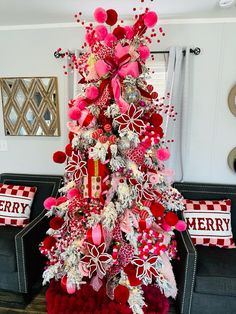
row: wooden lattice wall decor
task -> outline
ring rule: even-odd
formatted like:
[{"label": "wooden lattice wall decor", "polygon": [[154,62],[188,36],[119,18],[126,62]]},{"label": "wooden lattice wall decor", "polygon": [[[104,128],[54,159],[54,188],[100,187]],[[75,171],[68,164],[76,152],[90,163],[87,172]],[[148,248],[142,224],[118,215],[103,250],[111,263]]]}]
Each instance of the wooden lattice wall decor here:
[{"label": "wooden lattice wall decor", "polygon": [[22,135],[27,136],[60,136],[59,106],[58,99],[57,77],[38,77],[30,78],[22,77],[20,78],[0,78],[3,114],[4,119],[5,135],[13,135],[18,136]]}]

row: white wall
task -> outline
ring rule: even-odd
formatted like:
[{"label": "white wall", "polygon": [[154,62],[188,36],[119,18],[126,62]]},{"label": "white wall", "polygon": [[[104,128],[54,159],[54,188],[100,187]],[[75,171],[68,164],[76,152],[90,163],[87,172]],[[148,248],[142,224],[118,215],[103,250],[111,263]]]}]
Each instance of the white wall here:
[{"label": "white wall", "polygon": [[227,164],[227,157],[229,152],[236,144],[236,118],[230,112],[228,108],[227,101],[228,94],[231,88],[236,82],[236,64],[235,60],[236,52],[236,43],[235,39],[236,23],[230,23],[226,24],[203,24],[181,25],[165,25],[167,35],[164,41],[164,46],[178,45],[199,46],[202,51],[200,55],[192,57],[192,93],[189,102],[187,143],[184,143],[186,153],[184,157],[184,181],[230,183],[236,183],[236,175],[229,168]]},{"label": "white wall", "polygon": [[[172,45],[199,46],[202,51],[201,56],[193,56],[192,73],[192,94],[189,102],[188,131],[186,146],[186,152],[184,168],[184,177],[185,181],[236,183],[236,177],[227,166],[227,154],[236,144],[235,136],[236,132],[236,119],[229,111],[227,105],[227,96],[230,89],[236,82],[236,43],[235,39],[236,23],[226,24],[209,24],[165,25],[164,29],[167,35],[156,49],[164,50]],[[66,96],[66,82],[60,62],[54,59],[53,52],[58,47],[73,49],[82,45],[81,30],[73,28],[55,29],[0,31],[0,76],[57,76],[59,81],[59,94],[62,137],[57,138],[17,137],[4,137],[2,114],[0,110],[0,139],[6,139],[8,143],[8,152],[0,152],[0,172],[55,173],[63,173],[63,167],[53,163],[51,157],[54,151],[63,148],[67,141],[65,124],[67,103]]]},{"label": "white wall", "polygon": [[65,28],[63,29],[44,29],[26,30],[0,31],[0,77],[35,76],[54,76],[58,77],[59,100],[60,111],[61,133],[61,137],[53,137],[9,136],[5,137],[4,132],[2,112],[2,107],[0,110],[0,139],[6,139],[8,146],[8,152],[0,152],[0,173],[5,172],[33,173],[46,174],[63,174],[63,170],[64,166],[56,164],[52,161],[52,155],[55,150],[63,150],[67,142],[67,135],[65,124],[67,112],[67,79],[63,73],[63,62],[55,59],[53,55],[54,51],[61,46],[64,48],[73,48],[81,46],[82,41],[80,34],[81,30],[73,28],[71,29]]}]

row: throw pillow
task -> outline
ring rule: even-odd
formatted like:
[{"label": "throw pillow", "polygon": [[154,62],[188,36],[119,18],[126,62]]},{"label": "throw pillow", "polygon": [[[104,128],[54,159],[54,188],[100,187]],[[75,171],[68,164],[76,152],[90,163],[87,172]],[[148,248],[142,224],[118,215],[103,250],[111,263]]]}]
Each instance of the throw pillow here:
[{"label": "throw pillow", "polygon": [[192,239],[193,243],[197,245],[214,246],[222,247],[227,248],[235,248],[232,231],[231,224],[231,199],[221,200],[193,200],[185,199],[185,205],[186,209],[183,213],[187,226],[189,232]]},{"label": "throw pillow", "polygon": [[29,223],[30,213],[31,207],[35,193],[37,189],[36,187],[17,186],[4,184],[0,184],[0,225],[4,225],[19,226],[23,227]]}]

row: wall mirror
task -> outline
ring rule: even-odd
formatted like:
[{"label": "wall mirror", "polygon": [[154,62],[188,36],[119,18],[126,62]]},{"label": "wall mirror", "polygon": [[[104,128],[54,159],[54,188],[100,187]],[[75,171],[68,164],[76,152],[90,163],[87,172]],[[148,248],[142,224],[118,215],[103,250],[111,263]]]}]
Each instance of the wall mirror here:
[{"label": "wall mirror", "polygon": [[0,78],[1,94],[5,135],[12,136],[60,136],[59,110],[57,78],[55,77],[19,77],[17,78]]},{"label": "wall mirror", "polygon": [[231,112],[235,117],[236,115],[236,83],[231,89],[229,94],[228,97],[228,105]]},{"label": "wall mirror", "polygon": [[228,156],[228,164],[231,170],[235,173],[236,173],[236,147],[234,148],[233,148],[230,152]]}]

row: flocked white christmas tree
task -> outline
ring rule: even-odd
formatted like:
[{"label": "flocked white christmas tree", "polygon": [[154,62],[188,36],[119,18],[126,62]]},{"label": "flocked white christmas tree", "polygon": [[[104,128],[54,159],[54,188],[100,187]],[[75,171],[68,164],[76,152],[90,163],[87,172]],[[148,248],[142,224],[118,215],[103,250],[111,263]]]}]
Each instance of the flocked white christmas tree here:
[{"label": "flocked white christmas tree", "polygon": [[[167,297],[176,297],[177,290],[170,261],[176,254],[176,244],[173,229],[181,231],[185,229],[185,223],[179,220],[176,211],[183,209],[181,195],[169,185],[168,171],[164,168],[164,161],[170,157],[165,142],[162,128],[161,101],[151,85],[146,84],[150,73],[145,63],[150,54],[148,45],[156,35],[154,28],[157,22],[157,13],[147,10],[135,18],[134,26],[117,26],[117,11],[97,8],[94,13],[95,20],[100,24],[96,26],[85,24],[86,32],[85,51],[78,60],[72,55],[71,67],[83,76],[79,83],[83,85],[83,92],[69,102],[69,117],[72,121],[67,123],[69,131],[69,143],[63,152],[59,151],[54,154],[54,162],[66,162],[64,187],[60,190],[61,195],[58,199],[50,198],[45,201],[45,206],[51,219],[47,237],[40,246],[40,251],[48,257],[48,263],[43,276],[45,283],[53,279],[60,282],[65,291],[72,295],[89,283],[96,292],[104,287],[108,297],[118,303],[128,304],[133,313],[144,313],[146,307],[143,287],[151,285],[158,288]],[[112,27],[109,32],[104,23]],[[149,27],[151,36],[145,34]]]}]

